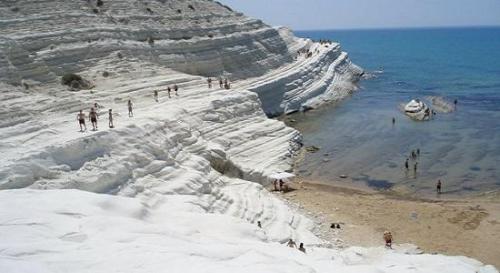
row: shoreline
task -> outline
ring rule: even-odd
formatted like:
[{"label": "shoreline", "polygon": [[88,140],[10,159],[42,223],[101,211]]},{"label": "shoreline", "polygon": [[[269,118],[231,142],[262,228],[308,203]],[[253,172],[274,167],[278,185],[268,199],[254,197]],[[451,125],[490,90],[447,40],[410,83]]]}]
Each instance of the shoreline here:
[{"label": "shoreline", "polygon": [[[434,200],[403,195],[395,192],[383,192],[325,184],[301,179],[295,182],[294,190],[282,195],[284,199],[318,221],[317,232],[318,236],[337,245],[344,246],[355,246],[371,247],[383,245],[382,234],[385,230],[390,230],[394,236],[395,245],[410,243],[416,245],[427,253],[440,253],[448,255],[461,255],[474,258],[486,264],[491,264],[498,268],[500,267],[500,248],[496,247],[500,240],[500,202],[492,199],[480,199],[474,198]],[[336,230],[330,228],[330,223],[339,223],[341,228]]]}]

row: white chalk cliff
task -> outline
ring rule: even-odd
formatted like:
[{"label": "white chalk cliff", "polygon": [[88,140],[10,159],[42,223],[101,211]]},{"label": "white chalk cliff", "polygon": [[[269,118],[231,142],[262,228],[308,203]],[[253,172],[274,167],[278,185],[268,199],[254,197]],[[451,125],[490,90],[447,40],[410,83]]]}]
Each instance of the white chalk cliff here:
[{"label": "white chalk cliff", "polygon": [[[393,250],[353,247],[343,250],[314,236],[315,222],[299,214],[264,187],[269,173],[290,170],[293,153],[300,147],[300,133],[267,116],[296,111],[343,98],[353,90],[362,70],[353,64],[337,43],[326,46],[295,37],[285,28],[275,29],[213,1],[191,0],[51,0],[7,0],[0,3],[0,272],[368,272],[499,272],[494,268],[468,258],[413,253],[412,248],[402,246]],[[75,114],[81,109],[87,111],[95,103],[101,104],[98,131],[79,132]],[[61,76],[75,72],[92,83],[94,88],[74,91],[61,83]],[[207,88],[206,77],[221,76],[231,79],[232,89]],[[281,245],[290,238],[306,244],[308,254]],[[168,97],[164,89],[175,84],[179,86],[179,96]],[[107,111],[113,108],[115,128],[107,129]],[[127,102],[130,98],[134,105],[134,117],[127,117]],[[296,55],[301,48],[315,52],[310,58]],[[153,100],[153,90],[161,90],[159,103]],[[255,226],[261,220],[262,228]]]}]

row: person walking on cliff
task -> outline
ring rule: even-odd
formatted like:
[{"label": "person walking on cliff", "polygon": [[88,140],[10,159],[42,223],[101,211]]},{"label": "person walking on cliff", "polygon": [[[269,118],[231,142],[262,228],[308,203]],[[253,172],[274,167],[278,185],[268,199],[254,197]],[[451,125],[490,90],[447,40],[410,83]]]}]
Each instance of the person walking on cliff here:
[{"label": "person walking on cliff", "polygon": [[171,89],[169,85],[167,88],[168,97],[171,98]]},{"label": "person walking on cliff", "polygon": [[156,102],[159,102],[158,96],[158,92],[156,89],[154,92],[154,98]]},{"label": "person walking on cliff", "polygon": [[109,123],[108,121],[109,128],[114,128],[113,119],[112,109],[109,109],[108,112],[108,117]]},{"label": "person walking on cliff", "polygon": [[79,110],[81,111],[77,114],[77,120],[79,124],[80,128],[80,132],[83,132],[87,130],[85,122],[85,113],[84,115],[83,110]]},{"label": "person walking on cliff", "polygon": [[127,103],[128,107],[128,115],[129,117],[133,117],[133,105],[131,100],[129,99]]},{"label": "person walking on cliff", "polygon": [[93,107],[90,109],[89,116],[89,120],[91,123],[93,127],[93,129],[91,130],[96,131],[97,129],[97,114],[94,108]]},{"label": "person walking on cliff", "polygon": [[440,194],[441,194],[441,189],[442,185],[441,180],[438,180],[436,187],[437,193]]},{"label": "person walking on cliff", "polygon": [[173,87],[174,89],[175,95],[178,96],[178,87],[175,83]]},{"label": "person walking on cliff", "polygon": [[207,79],[208,87],[210,90],[212,87],[212,80],[210,77]]},{"label": "person walking on cliff", "polygon": [[219,85],[222,90],[223,87],[223,80],[220,76],[219,78]]}]

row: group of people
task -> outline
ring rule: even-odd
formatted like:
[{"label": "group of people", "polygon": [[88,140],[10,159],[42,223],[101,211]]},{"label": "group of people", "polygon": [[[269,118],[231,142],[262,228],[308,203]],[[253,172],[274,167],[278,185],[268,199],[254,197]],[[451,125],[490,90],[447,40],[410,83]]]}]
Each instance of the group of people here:
[{"label": "group of people", "polygon": [[[172,98],[171,93],[173,90],[175,94],[175,96],[179,96],[178,93],[179,88],[177,84],[174,84],[172,87],[168,86],[166,90],[168,95],[168,98]],[[159,91],[157,90],[155,90],[153,94],[154,98],[156,102],[159,102]]]},{"label": "group of people", "polygon": [[309,49],[301,49],[297,51],[297,55],[298,57],[302,55],[303,53],[305,57],[306,58],[310,58],[312,56],[313,52]]},{"label": "group of people", "polygon": [[[225,89],[230,89],[231,87],[229,82],[227,78],[225,78],[219,77],[218,82],[219,80],[219,87]],[[213,78],[209,77],[207,79],[208,88],[211,89],[212,87],[212,79]]]},{"label": "group of people", "polygon": [[[406,171],[408,174],[409,168],[409,164],[410,159],[414,161],[413,169],[414,171],[414,177],[415,179],[417,175],[418,161],[417,161],[420,157],[420,150],[418,147],[416,150],[412,150],[409,157],[407,158],[406,159],[404,164],[405,166]],[[440,179],[439,179],[436,184],[436,190],[437,194],[441,194],[442,192],[442,183]]]},{"label": "group of people", "polygon": [[[90,108],[88,115],[89,122],[92,124],[92,131],[97,131],[98,129],[98,123],[99,115],[98,110],[103,107],[97,103],[94,103],[94,106]],[[80,128],[80,132],[83,132],[87,130],[86,123],[86,116],[82,109],[81,109],[77,115],[77,120]],[[109,128],[114,128],[113,117],[113,111],[112,109],[108,109],[108,124]],[[131,100],[128,100],[127,104],[128,110],[128,115],[129,117],[133,117],[133,104]]]},{"label": "group of people", "polygon": [[289,189],[288,185],[286,183],[283,179],[276,179],[273,181],[274,191],[280,191],[287,192]]},{"label": "group of people", "polygon": [[299,248],[298,246],[298,249],[296,244],[295,241],[294,241],[290,238],[288,242],[287,241],[287,246],[291,248],[297,248],[298,250],[304,253],[306,253],[306,250],[303,243],[300,243]]},{"label": "group of people", "polygon": [[416,179],[418,164],[418,158],[420,158],[420,150],[418,147],[416,150],[412,150],[409,157],[407,158],[406,159],[405,163],[404,163],[406,171],[407,173],[409,170],[409,162],[411,158],[413,162],[414,161],[413,167],[414,171],[414,176]]}]

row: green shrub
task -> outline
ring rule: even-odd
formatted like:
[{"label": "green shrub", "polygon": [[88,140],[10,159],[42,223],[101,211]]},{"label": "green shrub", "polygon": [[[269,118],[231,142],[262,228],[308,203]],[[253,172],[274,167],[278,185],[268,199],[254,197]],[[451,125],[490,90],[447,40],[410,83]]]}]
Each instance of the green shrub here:
[{"label": "green shrub", "polygon": [[65,74],[62,78],[61,82],[63,85],[67,85],[69,86],[71,85],[73,81],[79,82],[83,82],[83,78],[77,74],[69,73],[70,74]]}]

